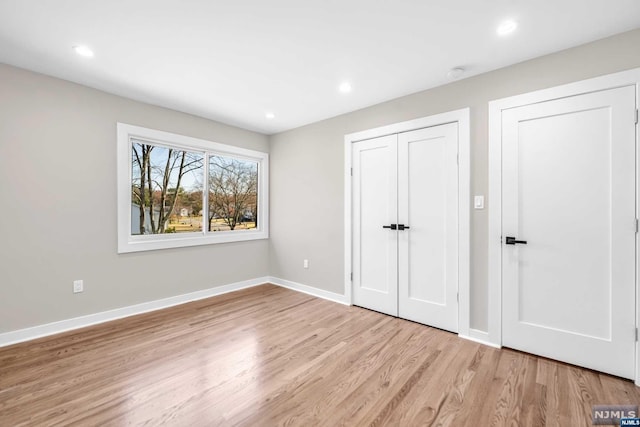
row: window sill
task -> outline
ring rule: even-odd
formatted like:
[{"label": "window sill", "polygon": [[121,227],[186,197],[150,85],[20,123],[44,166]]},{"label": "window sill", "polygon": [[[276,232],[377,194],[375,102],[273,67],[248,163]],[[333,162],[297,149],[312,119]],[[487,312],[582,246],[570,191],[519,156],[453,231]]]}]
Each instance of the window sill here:
[{"label": "window sill", "polygon": [[163,235],[135,236],[119,242],[118,249],[118,254],[155,250],[167,249],[185,247],[237,242],[268,239],[268,233],[265,231],[222,231],[205,234],[197,233]]}]

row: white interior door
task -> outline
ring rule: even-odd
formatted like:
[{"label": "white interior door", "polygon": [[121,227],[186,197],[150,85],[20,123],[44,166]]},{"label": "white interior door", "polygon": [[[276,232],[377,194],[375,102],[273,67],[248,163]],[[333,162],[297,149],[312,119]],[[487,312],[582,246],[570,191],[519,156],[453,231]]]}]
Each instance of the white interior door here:
[{"label": "white interior door", "polygon": [[397,135],[391,135],[354,143],[352,152],[353,180],[353,304],[396,316],[398,315],[397,297],[398,287],[397,262],[397,252],[398,246],[396,233],[389,228],[382,227],[397,223]]},{"label": "white interior door", "polygon": [[399,134],[398,141],[398,193],[399,197],[398,222],[410,227],[398,232],[399,244],[399,316],[411,320],[454,332],[458,331],[458,171],[457,161],[458,147],[458,123],[442,125]]},{"label": "white interior door", "polygon": [[[502,111],[502,239],[503,345],[628,378],[634,378],[635,336],[635,88],[630,86],[544,102]],[[506,238],[514,238],[527,244],[509,244]]]}]

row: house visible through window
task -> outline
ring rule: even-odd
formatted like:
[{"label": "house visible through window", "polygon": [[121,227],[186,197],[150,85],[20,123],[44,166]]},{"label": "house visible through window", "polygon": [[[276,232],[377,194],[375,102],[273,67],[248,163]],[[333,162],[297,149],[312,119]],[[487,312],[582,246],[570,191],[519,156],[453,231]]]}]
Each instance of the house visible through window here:
[{"label": "house visible through window", "polygon": [[264,238],[268,237],[267,202],[268,155],[264,153],[178,135],[118,123],[118,194],[119,252],[127,252]]}]

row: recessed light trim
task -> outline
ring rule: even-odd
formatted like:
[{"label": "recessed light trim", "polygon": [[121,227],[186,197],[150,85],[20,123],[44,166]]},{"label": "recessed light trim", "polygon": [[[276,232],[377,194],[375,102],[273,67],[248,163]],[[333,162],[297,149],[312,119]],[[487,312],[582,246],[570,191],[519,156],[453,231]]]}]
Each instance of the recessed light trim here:
[{"label": "recessed light trim", "polygon": [[76,53],[77,54],[84,57],[89,57],[89,58],[94,56],[94,52],[88,47],[84,45],[75,45],[74,44],[73,49]]},{"label": "recessed light trim", "polygon": [[270,120],[275,118],[275,114],[271,112],[267,112],[266,114],[265,112],[265,117]]},{"label": "recessed light trim", "polygon": [[515,31],[518,25],[516,21],[512,20],[505,20],[497,27],[496,32],[499,36],[505,36]]},{"label": "recessed light trim", "polygon": [[350,83],[348,82],[344,82],[340,84],[339,88],[338,88],[341,93],[348,93],[352,91],[352,87]]}]

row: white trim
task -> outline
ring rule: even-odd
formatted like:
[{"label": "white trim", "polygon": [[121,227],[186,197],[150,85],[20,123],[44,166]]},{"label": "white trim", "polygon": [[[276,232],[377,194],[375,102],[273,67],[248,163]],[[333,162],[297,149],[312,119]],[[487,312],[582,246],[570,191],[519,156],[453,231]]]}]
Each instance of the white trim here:
[{"label": "white trim", "polygon": [[[347,296],[291,281],[271,276],[257,278],[203,290],[120,308],[36,326],[8,332],[0,333],[0,347],[7,346],[107,322],[149,312],[160,310],[187,303],[265,284],[271,284],[344,305],[351,305]],[[473,329],[469,329],[469,335],[460,334],[458,337],[494,347],[499,347],[487,340],[487,333]]]},{"label": "white trim", "polygon": [[0,347],[6,346],[68,331],[140,314],[158,310],[231,292],[264,284],[269,282],[270,277],[262,277],[189,293],[115,309],[64,320],[45,324],[0,334]]},{"label": "white trim", "polygon": [[353,142],[440,125],[457,122],[459,135],[458,144],[459,163],[458,170],[459,186],[458,190],[459,250],[458,282],[459,301],[458,308],[459,312],[458,329],[460,335],[467,335],[470,327],[470,180],[470,108],[462,109],[389,125],[345,135],[344,140],[344,154],[345,158],[344,179],[344,295],[348,305],[352,300],[352,284],[351,279],[352,267],[352,179],[351,175],[352,161],[351,149]]},{"label": "white trim", "polygon": [[415,119],[357,132],[345,135],[345,143],[348,139],[352,143],[364,140],[420,129],[445,124],[457,122],[464,118],[465,113],[468,121],[470,108],[464,108],[458,110],[437,114],[426,117]]},{"label": "white trim", "polygon": [[[167,132],[117,122],[117,199],[118,253],[124,253],[171,248],[262,239],[268,239],[269,233],[269,154],[239,147]],[[205,155],[213,154],[258,162],[258,229],[254,230],[207,232],[204,228],[202,232],[137,236],[131,236],[131,138],[148,141],[161,146],[176,147],[195,152],[201,152]],[[207,207],[203,203],[203,225]],[[208,172],[208,165],[205,165],[204,173]],[[205,196],[203,191],[203,201]]]},{"label": "white trim", "polygon": [[163,309],[244,289],[270,283],[285,288],[327,300],[345,305],[350,305],[345,296],[313,287],[287,280],[269,276],[257,278],[175,296],[101,312],[8,332],[0,333],[0,347],[6,346],[103,323],[140,314]]},{"label": "white trim", "polygon": [[[491,209],[489,209],[488,252],[488,337],[490,342],[500,346],[502,339],[502,315],[501,300],[502,296],[501,231],[502,220],[501,216],[502,206],[501,194],[502,190],[502,139],[501,132],[502,126],[501,119],[503,110],[588,93],[632,85],[636,85],[636,109],[638,107],[640,76],[640,68],[629,70],[533,92],[492,101],[489,102],[489,130],[488,153],[489,165],[489,193]],[[640,324],[640,293],[638,289],[638,268],[640,264],[640,255],[638,251],[638,240],[636,235],[636,328]],[[640,166],[638,155],[638,149],[636,149],[636,217],[640,211],[639,201],[640,181],[638,177],[638,170]],[[635,383],[640,386],[640,349],[636,341],[636,368]],[[636,148],[638,144],[639,129],[636,123]]]},{"label": "white trim", "polygon": [[345,305],[351,305],[345,295],[340,294],[324,290],[314,287],[283,279],[275,277],[267,277],[269,283],[285,288],[303,293],[327,300]]},{"label": "white trim", "polygon": [[474,329],[469,329],[469,335],[459,334],[459,337],[468,340],[485,345],[495,348],[502,348],[499,346],[492,342],[488,338],[488,333],[486,332]]},{"label": "white trim", "polygon": [[564,98],[580,94],[584,94],[617,88],[631,85],[635,85],[640,77],[640,68],[628,70],[584,80],[563,85],[490,101],[489,105],[499,106],[501,110]]}]

